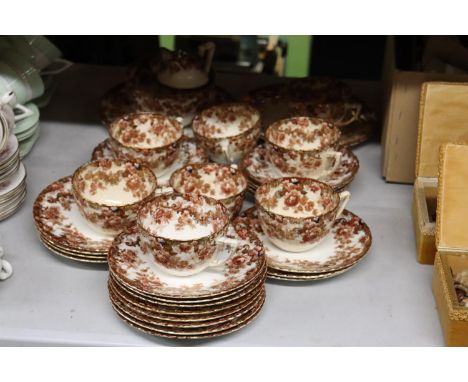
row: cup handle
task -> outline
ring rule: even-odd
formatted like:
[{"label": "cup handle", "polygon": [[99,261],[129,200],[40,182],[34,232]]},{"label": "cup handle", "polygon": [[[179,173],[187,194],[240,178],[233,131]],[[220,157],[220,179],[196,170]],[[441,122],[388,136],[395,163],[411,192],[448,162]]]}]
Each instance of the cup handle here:
[{"label": "cup handle", "polygon": [[205,59],[204,66],[204,72],[209,73],[209,72],[211,68],[213,57],[214,57],[215,45],[213,42],[207,42],[207,43],[200,45],[198,49],[198,53]]},{"label": "cup handle", "polygon": [[321,175],[321,178],[325,177],[335,172],[338,167],[341,163],[342,153],[338,151],[335,151],[331,152],[326,152],[322,154],[322,160],[326,159],[325,160],[330,158],[334,160],[334,163],[332,167],[324,172],[325,173]]},{"label": "cup handle", "polygon": [[[224,237],[223,238],[219,238],[216,240],[216,244],[219,245],[227,246],[233,248],[237,248],[240,246],[238,240]],[[215,258],[212,259],[209,264],[209,267],[217,267],[225,264],[226,262],[230,257],[231,256],[227,256],[227,257],[223,259]]]},{"label": "cup handle", "polygon": [[[41,71],[41,75],[56,75],[61,73],[66,70],[74,64],[70,61],[62,58],[58,58],[53,62],[49,65],[49,66],[42,70]],[[58,64],[58,67],[54,69],[55,68],[50,68],[57,65],[54,64]]]},{"label": "cup handle", "polygon": [[0,249],[0,280],[5,280],[11,276],[13,272],[13,269],[11,265],[8,261],[4,260],[1,259],[3,256],[3,249],[1,246]]},{"label": "cup handle", "polygon": [[350,124],[358,119],[359,119],[361,113],[362,105],[359,103],[354,103],[350,105],[346,103],[345,112],[345,116],[348,109],[351,109],[351,116],[348,120],[344,120],[343,121],[344,117],[340,120],[338,121],[338,125],[341,126],[345,126]]},{"label": "cup handle", "polygon": [[223,153],[227,162],[230,163],[234,162],[232,155],[230,151],[230,147],[229,142],[228,140],[221,140],[220,143]]},{"label": "cup handle", "polygon": [[342,191],[339,195],[340,201],[338,211],[336,217],[337,218],[339,218],[341,215],[346,206],[350,199],[351,194],[350,193],[349,191]]},{"label": "cup handle", "polygon": [[23,119],[33,115],[33,111],[23,105],[18,103],[13,108],[19,110],[23,113],[17,114],[16,113],[14,117],[15,121],[19,121]]}]

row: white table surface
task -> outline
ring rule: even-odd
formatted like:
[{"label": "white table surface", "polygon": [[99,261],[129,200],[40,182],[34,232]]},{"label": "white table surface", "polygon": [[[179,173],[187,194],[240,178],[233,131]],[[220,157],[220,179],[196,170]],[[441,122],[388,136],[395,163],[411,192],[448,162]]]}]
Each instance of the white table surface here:
[{"label": "white table surface", "polygon": [[32,205],[39,192],[56,179],[70,174],[81,164],[89,159],[94,146],[106,137],[106,131],[97,120],[97,98],[120,76],[105,76],[106,70],[82,69],[78,67],[62,78],[51,104],[42,114],[40,139],[26,160],[28,196],[23,208],[12,217],[0,223],[0,243],[14,268],[14,275],[8,280],[0,283],[0,345],[139,345],[270,346],[443,346],[443,338],[431,289],[432,266],[417,264],[411,217],[411,186],[385,183],[380,174],[381,146],[376,143],[369,143],[355,149],[361,168],[350,188],[352,195],[348,208],[366,221],[373,233],[373,243],[368,256],[357,267],[333,279],[306,283],[266,281],[267,297],[263,311],[251,324],[236,333],[215,339],[199,341],[171,341],[143,334],[126,325],[113,311],[107,296],[107,267],[82,264],[59,258],[44,248],[37,237],[32,218]]}]

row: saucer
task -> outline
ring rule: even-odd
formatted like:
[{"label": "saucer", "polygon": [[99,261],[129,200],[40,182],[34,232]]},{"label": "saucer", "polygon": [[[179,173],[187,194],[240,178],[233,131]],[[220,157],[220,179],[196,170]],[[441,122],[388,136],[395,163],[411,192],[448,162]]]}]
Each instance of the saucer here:
[{"label": "saucer", "polygon": [[[197,163],[208,163],[208,157],[203,149],[196,142],[194,138],[183,136],[181,140],[179,155],[173,163],[163,175],[157,177],[158,186],[169,186],[169,180],[172,173],[190,163],[194,164]],[[100,143],[93,151],[91,159],[93,160],[104,159],[115,159],[116,157],[110,146],[109,138]]]},{"label": "saucer", "polygon": [[[256,188],[262,183],[271,179],[280,178],[286,176],[279,173],[277,169],[267,160],[266,150],[265,145],[262,144],[255,147],[242,161],[240,166],[246,175],[249,181],[249,190],[255,192]],[[347,148],[343,147],[338,150],[343,154],[340,164],[335,172],[320,180],[332,186],[336,191],[340,191],[346,188],[353,180],[359,168],[359,160],[352,151]]]},{"label": "saucer", "polygon": [[248,306],[253,300],[257,299],[264,289],[264,277],[261,283],[256,284],[254,288],[248,294],[242,298],[233,302],[229,301],[222,304],[205,308],[200,308],[187,310],[179,309],[174,309],[157,304],[146,302],[132,295],[122,286],[118,282],[114,281],[112,275],[110,275],[108,283],[109,292],[111,292],[123,302],[127,304],[140,313],[149,316],[162,320],[169,320],[175,322],[201,322],[224,317],[230,314],[235,313]]},{"label": "saucer", "polygon": [[38,124],[32,136],[20,142],[20,146],[19,148],[20,154],[20,158],[22,159],[29,154],[32,149],[39,138],[40,134],[40,128],[39,124]]},{"label": "saucer", "polygon": [[336,220],[330,233],[315,247],[309,251],[297,253],[284,251],[273,244],[263,232],[257,217],[256,207],[252,207],[242,213],[234,222],[243,226],[248,230],[255,232],[265,247],[269,272],[275,271],[314,275],[333,272],[348,269],[366,255],[371,245],[372,239],[371,233],[368,227],[359,217],[347,210],[343,211],[341,217]]},{"label": "saucer", "polygon": [[228,321],[208,328],[197,328],[190,330],[186,329],[174,330],[166,330],[158,326],[153,325],[141,319],[133,317],[122,311],[113,304],[113,308],[122,320],[134,328],[146,333],[160,337],[176,339],[203,339],[217,337],[229,334],[239,330],[251,323],[259,314],[265,302],[265,298],[263,296],[258,302],[255,307],[238,318],[232,321]]},{"label": "saucer", "polygon": [[40,116],[40,113],[38,107],[33,103],[28,103],[24,106],[31,110],[33,114],[30,116],[19,121],[16,121],[15,126],[13,130],[13,133],[17,136],[26,132],[32,129],[38,124]]},{"label": "saucer", "polygon": [[128,288],[140,294],[154,296],[155,298],[184,299],[197,299],[210,298],[215,295],[226,294],[247,284],[264,270],[265,265],[264,258],[264,248],[257,238],[244,229],[236,227],[230,224],[226,233],[226,238],[233,238],[239,241],[241,245],[232,254],[228,249],[219,247],[217,251],[223,251],[216,256],[221,259],[227,259],[225,263],[217,267],[212,267],[192,276],[179,277],[168,274],[158,267],[153,260],[152,254],[143,252],[140,245],[140,234],[136,225],[124,231],[116,237],[109,251],[108,259],[110,271],[114,277]]},{"label": "saucer", "polygon": [[94,231],[80,213],[72,192],[71,176],[57,180],[45,188],[37,197],[33,207],[33,215],[37,229],[42,237],[46,237],[49,241],[59,247],[86,254],[106,254],[113,240],[111,236],[104,235]]}]

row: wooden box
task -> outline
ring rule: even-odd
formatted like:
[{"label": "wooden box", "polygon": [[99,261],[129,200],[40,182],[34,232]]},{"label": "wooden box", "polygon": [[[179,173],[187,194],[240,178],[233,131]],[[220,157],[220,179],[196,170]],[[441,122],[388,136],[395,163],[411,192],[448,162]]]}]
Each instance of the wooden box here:
[{"label": "wooden box", "polygon": [[438,193],[438,201],[436,225],[436,240],[437,252],[434,269],[432,286],[442,327],[447,345],[452,346],[468,346],[468,308],[460,304],[457,298],[454,285],[453,274],[468,269],[468,238],[466,220],[468,216],[468,146],[457,144],[445,144],[440,151],[441,158],[440,163]]},{"label": "wooden box", "polygon": [[427,82],[422,85],[419,113],[418,134],[415,171],[416,175],[413,192],[413,222],[415,233],[416,248],[418,262],[425,264],[433,264],[436,252],[435,240],[436,200],[437,179],[439,164],[439,151],[442,144],[447,143],[468,142],[468,83]]}]

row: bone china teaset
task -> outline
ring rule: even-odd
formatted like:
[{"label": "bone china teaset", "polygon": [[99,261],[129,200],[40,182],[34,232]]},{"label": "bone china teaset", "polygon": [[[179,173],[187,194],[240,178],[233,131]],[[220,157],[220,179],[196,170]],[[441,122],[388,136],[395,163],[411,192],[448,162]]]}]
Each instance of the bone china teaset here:
[{"label": "bone china teaset", "polygon": [[[225,102],[199,111],[192,121],[194,139],[184,134],[183,119],[157,112],[132,110],[118,115],[108,124],[109,138],[94,149],[91,162],[82,165],[71,176],[60,179],[44,189],[34,203],[33,214],[40,240],[55,254],[77,261],[109,264],[108,290],[113,309],[125,322],[139,330],[158,336],[182,339],[215,337],[236,331],[251,322],[259,313],[265,301],[265,280],[267,276],[283,280],[313,280],[336,276],[350,269],[364,257],[371,244],[371,235],[368,227],[360,218],[344,209],[351,195],[343,190],[352,180],[360,164],[350,150],[339,147],[340,131],[333,123],[315,117],[292,117],[272,123],[265,132],[265,145],[257,145],[262,128],[260,111],[245,103]],[[169,73],[177,66],[172,63],[163,67],[160,80],[166,85],[186,90],[181,72],[171,80]],[[247,190],[255,194],[255,206],[240,213]],[[204,66],[193,65],[193,60],[183,59],[190,65],[190,71],[210,71]],[[205,77],[199,72],[194,81],[198,87]]]}]

